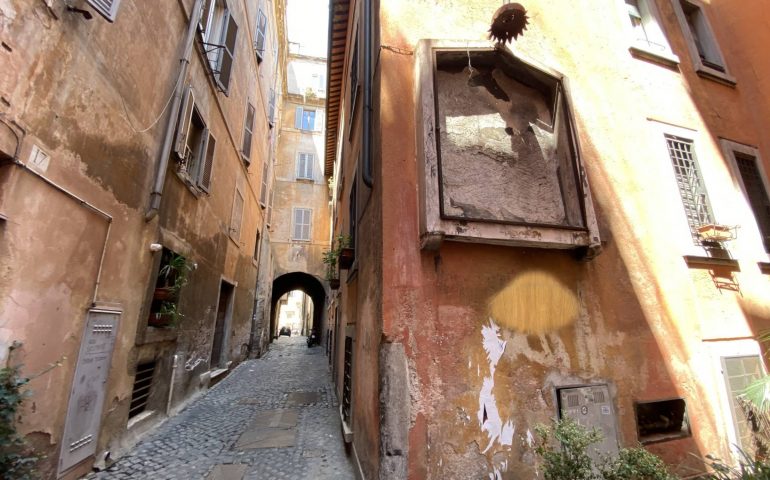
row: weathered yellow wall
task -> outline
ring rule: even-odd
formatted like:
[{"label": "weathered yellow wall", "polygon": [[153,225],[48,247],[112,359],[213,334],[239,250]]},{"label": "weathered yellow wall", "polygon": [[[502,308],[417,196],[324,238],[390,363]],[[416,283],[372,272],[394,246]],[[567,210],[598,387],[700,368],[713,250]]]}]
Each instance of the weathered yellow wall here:
[{"label": "weathered yellow wall", "polygon": [[[125,431],[136,362],[157,358],[162,371],[156,372],[157,390],[169,394],[172,354],[180,357],[171,406],[180,406],[205,385],[198,380],[208,368],[221,278],[237,284],[226,357],[236,362],[243,360],[249,343],[258,267],[253,259],[257,230],[263,229],[264,211],[258,206],[262,166],[269,156],[267,106],[271,72],[264,70],[260,76],[252,45],[257,2],[238,2],[230,6],[240,25],[229,96],[217,92],[198,47],[193,48],[189,77],[200,109],[217,143],[210,194],[195,196],[181,180],[172,161],[168,173],[159,217],[147,223],[144,218],[167,116],[141,134],[161,114],[172,91],[179,66],[178,60],[193,0],[162,2],[145,9],[124,1],[113,24],[96,15],[90,20],[65,10],[63,2],[34,2],[4,0],[0,2],[0,38],[4,46],[0,54],[0,119],[23,133],[19,161],[26,163],[34,143],[51,155],[44,175],[114,217],[97,300],[123,309],[109,375],[97,456],[110,449],[117,456],[143,431]],[[24,345],[9,358],[10,364],[22,364],[25,375],[37,372],[53,361],[62,360],[62,366],[32,381],[20,428],[48,457],[41,469],[45,477],[54,475],[72,379],[106,229],[106,222],[18,166],[0,165],[0,211],[9,218],[0,227],[0,358],[5,362],[8,344],[17,339]],[[149,250],[150,243],[161,243],[198,264],[180,298],[180,309],[184,316],[176,330],[159,332],[145,325],[160,257]],[[247,100],[256,107],[250,167],[244,164],[240,154]],[[242,190],[245,202],[240,236],[229,235],[235,186]],[[165,397],[158,417],[165,415]]]}]

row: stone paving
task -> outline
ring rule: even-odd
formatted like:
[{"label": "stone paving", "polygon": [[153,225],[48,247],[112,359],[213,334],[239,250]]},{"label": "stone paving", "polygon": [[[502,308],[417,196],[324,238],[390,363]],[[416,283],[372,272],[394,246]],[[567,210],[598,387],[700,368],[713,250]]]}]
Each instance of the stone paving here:
[{"label": "stone paving", "polygon": [[276,479],[355,479],[353,467],[342,440],[337,402],[329,377],[326,358],[322,347],[306,348],[305,337],[280,337],[263,358],[242,363],[222,381],[142,441],[128,454],[104,471],[88,475],[87,479],[219,480]]}]

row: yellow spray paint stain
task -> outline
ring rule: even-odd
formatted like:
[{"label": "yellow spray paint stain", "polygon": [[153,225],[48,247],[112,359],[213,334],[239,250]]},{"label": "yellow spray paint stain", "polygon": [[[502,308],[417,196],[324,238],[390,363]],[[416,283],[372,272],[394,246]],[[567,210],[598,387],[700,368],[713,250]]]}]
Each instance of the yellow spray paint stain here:
[{"label": "yellow spray paint stain", "polygon": [[569,288],[555,274],[539,270],[523,273],[519,275],[491,299],[489,304],[490,314],[500,325],[506,328],[529,334],[539,334],[554,331],[569,325],[575,321],[578,315],[579,306],[577,297],[573,289]]}]

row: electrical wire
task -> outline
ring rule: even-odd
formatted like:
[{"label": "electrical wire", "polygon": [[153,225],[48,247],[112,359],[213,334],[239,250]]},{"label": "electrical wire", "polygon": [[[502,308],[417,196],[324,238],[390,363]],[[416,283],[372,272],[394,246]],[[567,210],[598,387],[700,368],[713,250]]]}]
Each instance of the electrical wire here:
[{"label": "electrical wire", "polygon": [[162,110],[158,116],[148,127],[139,130],[135,127],[131,121],[128,116],[128,111],[123,96],[118,93],[120,98],[123,109],[123,116],[126,121],[133,132],[138,133],[142,133],[146,132],[152,128],[158,123],[165,113],[173,98],[180,79],[178,79],[171,94],[167,100]]}]

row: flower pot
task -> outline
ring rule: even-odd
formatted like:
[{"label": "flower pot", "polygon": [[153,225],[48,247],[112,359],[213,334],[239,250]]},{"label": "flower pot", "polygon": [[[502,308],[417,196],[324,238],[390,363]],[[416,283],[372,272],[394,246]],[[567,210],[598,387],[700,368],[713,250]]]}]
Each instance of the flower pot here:
[{"label": "flower pot", "polygon": [[173,324],[173,315],[169,314],[151,313],[148,320],[148,325],[154,327],[160,328],[167,327]]},{"label": "flower pot", "polygon": [[171,287],[159,287],[154,290],[153,300],[167,301],[171,301],[176,300],[177,292]]},{"label": "flower pot", "polygon": [[337,290],[338,289],[340,285],[340,281],[339,278],[335,278],[331,279],[328,279],[329,284],[331,289],[333,290]]},{"label": "flower pot", "polygon": [[723,242],[735,239],[736,237],[734,227],[723,225],[709,224],[698,227],[697,232],[702,240],[712,242]]},{"label": "flower pot", "polygon": [[353,248],[342,248],[339,253],[338,261],[340,269],[350,269],[354,261],[355,253]]}]

